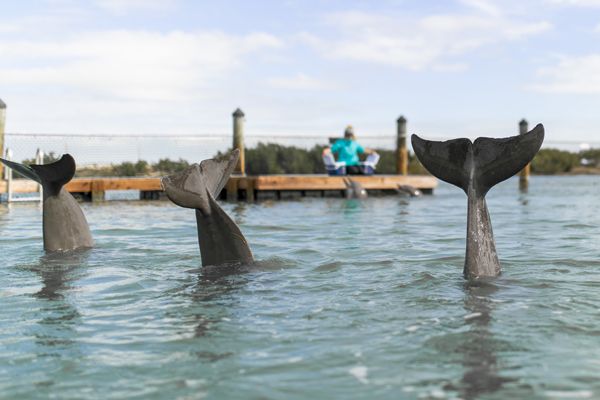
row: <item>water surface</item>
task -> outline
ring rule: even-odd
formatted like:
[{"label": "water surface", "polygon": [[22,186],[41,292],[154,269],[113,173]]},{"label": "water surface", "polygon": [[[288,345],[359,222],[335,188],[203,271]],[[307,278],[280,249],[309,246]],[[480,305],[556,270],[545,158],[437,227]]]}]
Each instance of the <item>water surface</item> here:
[{"label": "water surface", "polygon": [[504,275],[487,283],[467,284],[462,277],[466,222],[466,198],[461,190],[442,183],[434,195],[421,198],[385,197],[363,200],[325,199],[223,204],[247,236],[258,263],[244,268],[201,268],[194,213],[165,202],[110,202],[103,204],[83,204],[97,246],[91,250],[62,255],[43,255],[40,207],[32,204],[0,205],[0,253],[2,257],[0,301],[0,398],[122,399],[182,398],[264,399],[285,398],[466,398],[600,398],[600,177],[533,177],[528,194],[519,193],[514,178],[493,188],[487,198]]}]

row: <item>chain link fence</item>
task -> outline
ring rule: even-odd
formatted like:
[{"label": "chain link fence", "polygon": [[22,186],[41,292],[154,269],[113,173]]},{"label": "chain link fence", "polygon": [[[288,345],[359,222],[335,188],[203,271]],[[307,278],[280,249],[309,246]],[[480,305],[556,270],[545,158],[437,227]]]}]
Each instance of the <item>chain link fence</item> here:
[{"label": "chain link fence", "polygon": [[[70,153],[77,161],[79,167],[106,166],[114,163],[145,161],[152,163],[165,158],[176,160],[182,159],[193,163],[215,156],[219,152],[224,152],[232,148],[232,135],[223,133],[191,135],[171,135],[167,134],[157,135],[79,134],[29,133],[5,133],[5,148],[11,149],[15,161],[20,162],[34,158],[37,150],[40,149],[47,155],[53,152],[57,157],[64,153]],[[260,143],[274,143],[285,146],[292,146],[308,149],[316,145],[327,146],[331,135],[302,134],[278,135],[245,135],[245,148],[254,148]],[[395,135],[380,136],[367,135],[357,138],[364,147],[394,149],[396,144]]]}]

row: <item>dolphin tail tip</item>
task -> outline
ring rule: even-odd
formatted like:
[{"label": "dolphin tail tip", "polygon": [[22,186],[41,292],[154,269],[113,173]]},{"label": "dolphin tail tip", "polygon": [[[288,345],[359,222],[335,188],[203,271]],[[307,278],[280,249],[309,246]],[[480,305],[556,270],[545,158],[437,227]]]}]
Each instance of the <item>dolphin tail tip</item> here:
[{"label": "dolphin tail tip", "polygon": [[171,201],[182,207],[198,209],[206,211],[211,207],[207,197],[207,193],[214,198],[217,197],[227,182],[239,159],[240,151],[236,149],[226,158],[221,160],[213,159],[204,160],[199,164],[194,164],[185,170],[175,174],[167,176],[161,177],[161,186]]}]

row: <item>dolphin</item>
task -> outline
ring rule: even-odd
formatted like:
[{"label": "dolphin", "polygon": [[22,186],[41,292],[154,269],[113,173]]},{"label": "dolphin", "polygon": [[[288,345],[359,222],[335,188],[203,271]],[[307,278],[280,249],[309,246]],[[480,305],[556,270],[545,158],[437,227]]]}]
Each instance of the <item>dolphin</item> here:
[{"label": "dolphin", "polygon": [[540,148],[544,138],[544,129],[542,124],[538,124],[535,128],[523,135],[497,139],[484,137],[477,138],[473,143],[468,139],[464,138],[445,141],[433,141],[425,140],[413,134],[411,138],[413,148],[417,157],[426,169],[440,179],[463,189],[468,198],[466,251],[464,275],[467,279],[498,276],[501,272],[501,268],[496,251],[491,222],[484,195],[495,185],[509,178],[524,168],[533,158]]},{"label": "dolphin", "polygon": [[93,241],[87,221],[80,206],[73,197],[64,187],[74,176],[76,167],[74,158],[69,154],[64,154],[61,159],[53,163],[41,165],[25,165],[0,158],[0,161],[20,174],[41,184],[43,188],[43,236],[44,248],[47,252],[72,250],[79,248],[88,248],[93,246]]},{"label": "dolphin", "polygon": [[249,263],[253,261],[252,253],[245,238],[236,224],[225,212],[215,200],[227,182],[238,161],[240,152],[236,148],[228,159],[222,160],[209,159],[193,165],[179,173],[163,177],[161,181],[162,186],[168,197],[172,202],[181,207],[195,209],[200,250],[203,266],[212,266],[237,263]]},{"label": "dolphin", "polygon": [[346,186],[345,194],[347,199],[357,198],[358,199],[363,199],[368,197],[367,192],[362,185],[358,182],[349,178],[344,178],[344,182]]},{"label": "dolphin", "polygon": [[408,195],[411,197],[418,197],[422,195],[422,192],[418,189],[411,185],[405,184],[398,184],[396,189],[395,189],[397,193],[401,194]]}]

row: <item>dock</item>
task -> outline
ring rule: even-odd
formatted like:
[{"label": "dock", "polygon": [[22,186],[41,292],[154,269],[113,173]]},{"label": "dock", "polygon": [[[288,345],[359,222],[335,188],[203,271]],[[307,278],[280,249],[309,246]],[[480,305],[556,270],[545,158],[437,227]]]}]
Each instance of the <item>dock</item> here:
[{"label": "dock", "polygon": [[[324,197],[343,196],[346,187],[344,183],[344,176],[310,175],[262,175],[254,176],[232,175],[219,197],[231,201],[237,201],[241,200],[250,201],[265,199],[278,199],[294,197]],[[159,177],[94,177],[92,178],[75,178],[66,185],[66,189],[84,201],[104,201],[106,191],[119,190],[135,190],[140,192],[140,199],[151,200],[161,198],[162,189]],[[374,175],[370,176],[351,176],[350,178],[362,184],[365,189],[371,192],[394,193],[399,185],[409,185],[419,189],[424,193],[431,194],[437,185],[437,179],[431,176],[421,175]],[[35,193],[38,189],[38,183],[25,179],[13,179],[12,184],[12,193]],[[0,179],[0,194],[7,193],[7,182]]]}]

